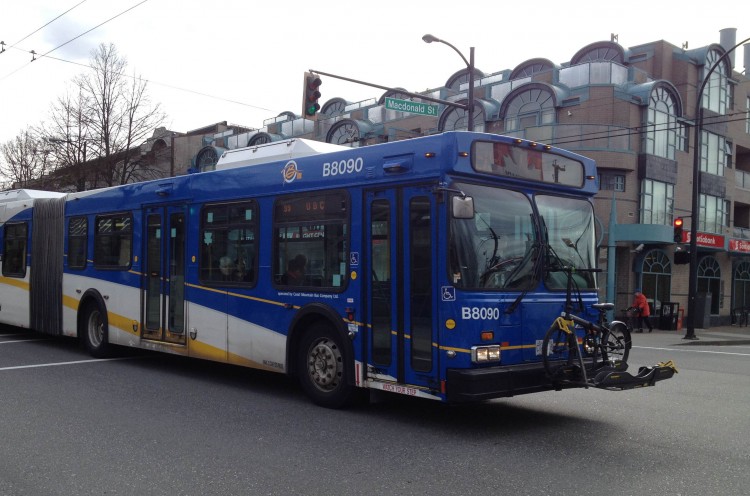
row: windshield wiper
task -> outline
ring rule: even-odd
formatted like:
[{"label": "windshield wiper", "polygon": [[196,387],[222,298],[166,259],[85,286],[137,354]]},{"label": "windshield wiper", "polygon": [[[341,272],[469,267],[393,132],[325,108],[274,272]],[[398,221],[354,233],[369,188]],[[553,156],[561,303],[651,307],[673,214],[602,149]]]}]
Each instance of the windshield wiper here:
[{"label": "windshield wiper", "polygon": [[[530,246],[522,261],[508,278],[506,282],[505,287],[514,279],[525,265],[527,265],[532,253],[537,253],[537,255],[534,259],[531,271],[532,281],[538,281],[541,265],[540,261],[542,260],[540,247],[542,246],[538,243],[535,243]],[[510,314],[514,312],[525,297],[529,290],[530,285],[527,285],[510,306],[505,310],[505,314]]]}]

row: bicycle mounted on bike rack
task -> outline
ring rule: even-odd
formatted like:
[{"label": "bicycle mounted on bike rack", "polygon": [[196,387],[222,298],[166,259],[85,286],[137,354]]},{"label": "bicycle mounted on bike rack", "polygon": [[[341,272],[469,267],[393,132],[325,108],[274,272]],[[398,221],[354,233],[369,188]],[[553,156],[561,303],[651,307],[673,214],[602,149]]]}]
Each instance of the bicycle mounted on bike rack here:
[{"label": "bicycle mounted on bike rack", "polygon": [[[542,355],[545,368],[548,377],[557,390],[566,387],[592,387],[610,390],[624,390],[655,385],[659,381],[671,378],[678,371],[672,361],[663,362],[649,367],[640,367],[638,373],[634,375],[626,371],[628,367],[627,361],[632,343],[629,329],[625,323],[618,321],[607,322],[606,313],[614,308],[614,303],[597,303],[590,306],[600,313],[596,323],[574,314],[572,292],[575,285],[577,295],[578,311],[583,311],[584,307],[580,292],[572,274],[578,272],[600,273],[601,269],[578,269],[566,266],[549,270],[565,273],[567,278],[565,306],[561,316],[557,317],[546,333],[542,345]],[[579,341],[577,330],[584,333]]]}]

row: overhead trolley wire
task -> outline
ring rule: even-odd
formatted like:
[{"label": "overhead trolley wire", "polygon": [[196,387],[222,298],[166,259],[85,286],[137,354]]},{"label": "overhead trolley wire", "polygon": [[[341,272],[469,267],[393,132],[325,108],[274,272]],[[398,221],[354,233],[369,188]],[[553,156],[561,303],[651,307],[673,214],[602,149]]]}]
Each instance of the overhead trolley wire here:
[{"label": "overhead trolley wire", "polygon": [[[679,126],[662,127],[662,124],[651,124],[646,126],[626,127],[622,127],[617,131],[612,132],[606,131],[595,131],[578,135],[566,136],[555,142],[556,146],[573,143],[623,137],[636,136],[650,132],[650,128],[659,128],[653,130],[658,131],[669,131],[681,129]],[[707,118],[704,118],[703,125],[720,124],[743,121],[747,119],[746,115],[744,111],[740,111],[724,115],[718,116],[712,116],[709,118],[716,119],[710,122],[706,122]],[[580,124],[580,126],[600,126],[604,124],[591,123],[593,124]],[[737,118],[726,119],[733,116],[741,116]],[[689,125],[690,129],[696,125]]]},{"label": "overhead trolley wire", "polygon": [[84,32],[65,42],[50,50],[44,54],[40,55],[40,57],[44,57],[51,53],[85,35],[107,23],[121,16],[148,1],[149,0],[142,0],[142,1],[134,5],[99,24]]},{"label": "overhead trolley wire", "polygon": [[[44,57],[55,60],[81,66],[91,70],[90,65],[80,63],[56,57],[49,55],[53,52],[85,35],[143,4],[149,0],[143,0],[138,3],[82,33],[50,50],[43,54],[37,54],[33,51],[29,52],[35,57],[32,60],[10,73],[0,78],[0,82],[26,67],[38,58]],[[133,79],[142,79],[147,82],[157,85],[222,101],[269,112],[273,112],[273,110],[267,108],[213,95],[156,81],[143,78],[139,78],[123,73],[121,76]],[[57,19],[69,12],[83,3],[88,0],[83,0],[77,4],[44,25],[32,33],[10,46],[9,48],[16,48],[17,50],[26,51],[19,48],[16,45]]]},{"label": "overhead trolley wire", "polygon": [[10,45],[9,48],[13,48],[17,46],[17,45],[36,33],[50,24],[79,6],[88,0],[82,0],[77,4],[70,8],[64,12],[37,29],[16,42]]},{"label": "overhead trolley wire", "polygon": [[[621,132],[596,131],[563,137],[555,145],[638,135],[648,132],[650,127],[663,126],[659,124],[651,124],[651,125],[631,127],[620,127]],[[34,57],[31,61],[12,72],[0,78],[0,82],[26,67],[38,57],[44,57],[59,61],[77,65],[90,69],[90,65],[80,63],[48,55],[74,41],[143,4],[149,0],[143,0],[138,3],[50,50],[42,54],[36,54],[32,49],[31,53]],[[122,73],[121,76],[133,79],[140,79],[158,85],[222,101],[270,112],[274,112],[267,108],[221,97],[148,79],[141,78]],[[69,12],[88,0],[83,0],[9,47],[24,51],[16,46],[21,42]],[[715,123],[733,122],[746,119],[743,117],[739,119],[718,120],[719,118],[728,117],[734,114],[727,114],[723,116],[704,117],[704,123],[709,119],[717,119]],[[679,123],[677,127],[662,127],[659,131],[678,129],[683,125]],[[579,126],[594,126],[602,124],[590,123],[583,123]],[[744,116],[745,112],[737,112]]]},{"label": "overhead trolley wire", "polygon": [[[140,2],[132,6],[95,26],[88,30],[61,44],[43,54],[38,54],[33,50],[30,52],[33,57],[31,61],[8,74],[0,78],[1,81],[7,78],[25,68],[34,61],[36,60],[37,56],[40,58],[45,57],[49,57],[49,54],[68,44],[85,35],[107,23],[108,23],[148,1],[149,0],[143,0]],[[66,13],[73,9],[71,7]],[[13,46],[17,49],[22,50],[17,47]]]},{"label": "overhead trolley wire", "polygon": [[[269,112],[275,112],[272,110],[267,108],[217,96],[169,84],[124,73],[118,73],[118,75],[124,77],[135,80],[141,80],[156,85],[165,87],[214,99],[222,101]],[[93,69],[90,65],[64,59],[46,54],[46,58],[83,67],[87,69]]]}]

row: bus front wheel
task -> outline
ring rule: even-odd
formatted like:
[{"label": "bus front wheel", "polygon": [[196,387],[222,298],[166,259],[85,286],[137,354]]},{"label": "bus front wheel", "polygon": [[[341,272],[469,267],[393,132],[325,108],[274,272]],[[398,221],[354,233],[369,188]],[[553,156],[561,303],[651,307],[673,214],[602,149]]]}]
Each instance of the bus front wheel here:
[{"label": "bus front wheel", "polygon": [[330,408],[340,408],[350,403],[354,397],[354,387],[347,382],[345,371],[346,352],[342,346],[341,339],[329,325],[318,323],[308,329],[302,339],[298,353],[298,368],[300,384],[305,393],[318,405]]},{"label": "bus front wheel", "polygon": [[101,308],[98,303],[92,302],[87,305],[83,314],[83,319],[81,323],[81,329],[85,345],[89,353],[96,358],[103,358],[111,355],[111,348],[108,339],[108,324],[106,314]]}]

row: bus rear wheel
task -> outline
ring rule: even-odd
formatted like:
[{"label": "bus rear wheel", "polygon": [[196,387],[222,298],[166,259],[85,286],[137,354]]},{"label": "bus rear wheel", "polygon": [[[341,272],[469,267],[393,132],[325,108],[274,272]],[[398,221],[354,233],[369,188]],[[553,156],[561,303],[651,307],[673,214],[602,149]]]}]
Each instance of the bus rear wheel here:
[{"label": "bus rear wheel", "polygon": [[85,345],[89,353],[96,358],[104,358],[111,355],[111,347],[108,340],[108,324],[106,314],[101,308],[98,303],[89,303],[84,310],[81,330]]},{"label": "bus rear wheel", "polygon": [[318,405],[330,408],[338,408],[348,405],[354,398],[355,388],[347,382],[345,369],[346,352],[342,346],[341,339],[329,325],[319,323],[312,326],[302,339],[298,352],[298,369],[300,384],[305,393]]}]

